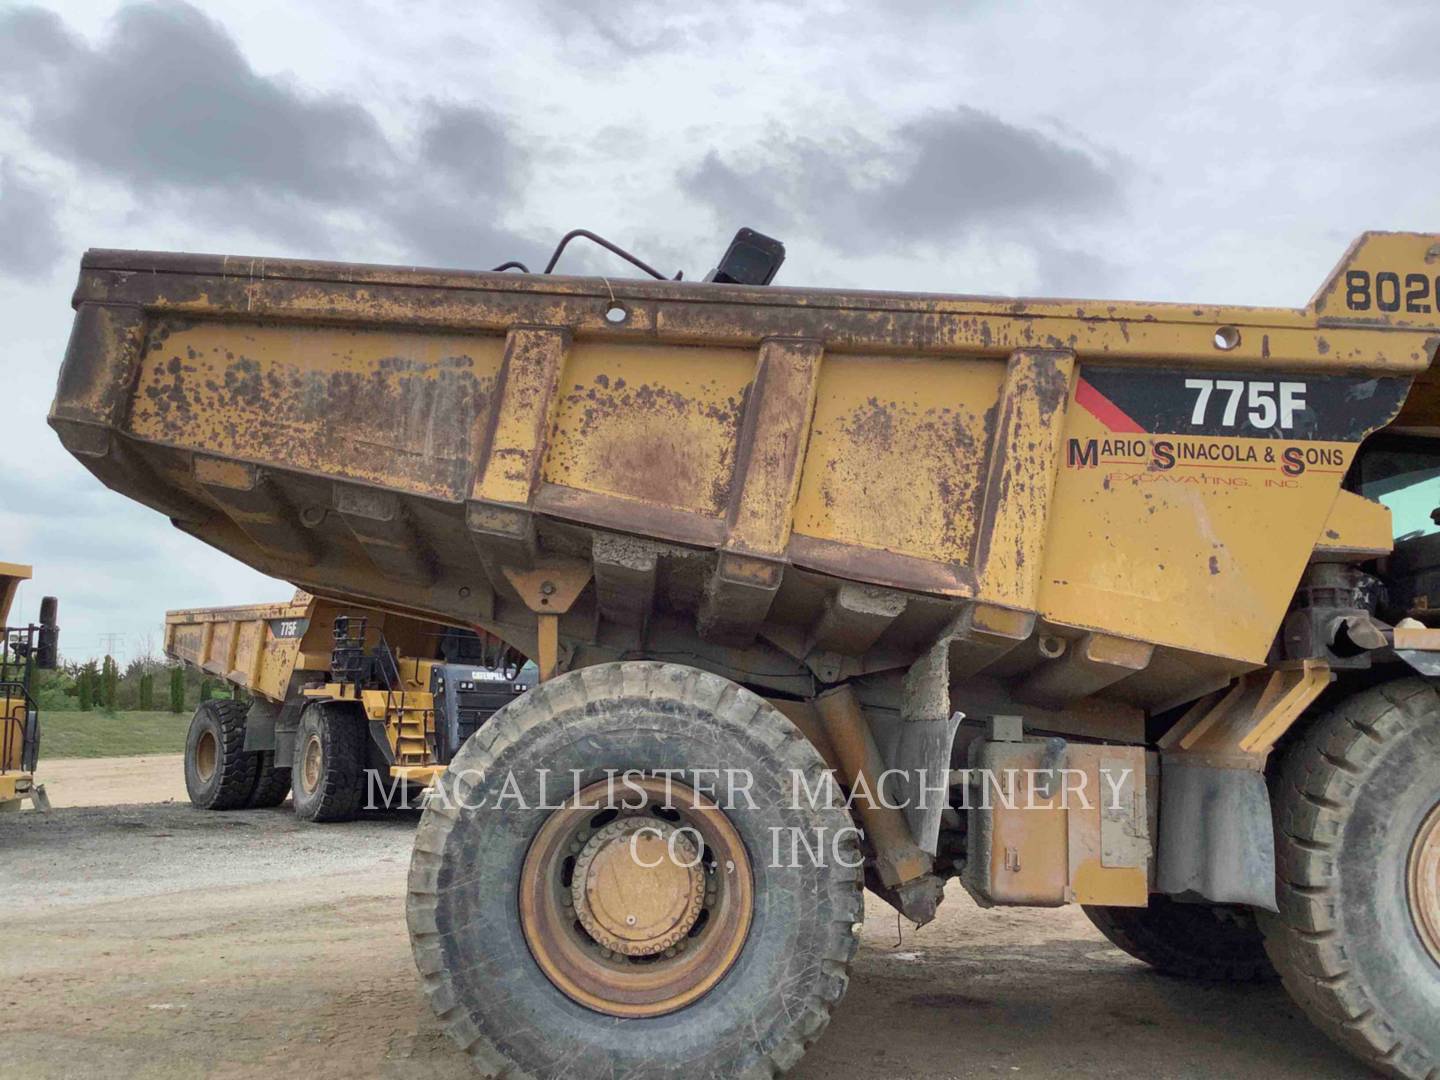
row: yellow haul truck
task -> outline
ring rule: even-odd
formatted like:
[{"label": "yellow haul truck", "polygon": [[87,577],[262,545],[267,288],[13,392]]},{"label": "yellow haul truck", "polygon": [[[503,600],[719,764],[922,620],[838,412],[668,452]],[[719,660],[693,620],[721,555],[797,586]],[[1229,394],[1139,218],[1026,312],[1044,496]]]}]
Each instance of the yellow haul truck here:
[{"label": "yellow haul truck", "polygon": [[31,566],[0,561],[0,812],[19,810],[27,797],[38,810],[50,809],[43,785],[36,784],[34,776],[40,747],[39,708],[31,690],[35,670],[53,670],[58,662],[57,600],[52,597],[42,598],[39,623],[20,626],[6,625],[20,584],[33,576]]},{"label": "yellow haul truck", "polygon": [[921,923],[954,877],[982,904],[1081,905],[1118,946],[1164,970],[1221,980],[1279,976],[1316,1023],[1372,1065],[1407,1078],[1434,1077],[1440,1066],[1440,545],[1433,509],[1440,504],[1440,235],[1366,233],[1303,309],[770,289],[780,246],[746,231],[706,282],[622,280],[119,251],[86,254],[50,422],[67,448],[102,481],[254,568],[334,601],[491,633],[539,662],[541,685],[481,725],[435,782],[416,840],[408,891],[409,928],[424,988],[444,1025],[486,1075],[769,1075],[798,1061],[845,991],[864,885]]},{"label": "yellow haul truck", "polygon": [[278,806],[292,793],[296,815],[313,822],[352,819],[370,800],[393,806],[398,784],[427,787],[469,736],[495,712],[534,684],[533,666],[494,637],[425,620],[320,600],[300,590],[289,603],[179,610],[166,613],[165,654],[228,682],[240,695],[201,701],[191,722],[183,758],[187,793],[197,809],[222,810]]}]

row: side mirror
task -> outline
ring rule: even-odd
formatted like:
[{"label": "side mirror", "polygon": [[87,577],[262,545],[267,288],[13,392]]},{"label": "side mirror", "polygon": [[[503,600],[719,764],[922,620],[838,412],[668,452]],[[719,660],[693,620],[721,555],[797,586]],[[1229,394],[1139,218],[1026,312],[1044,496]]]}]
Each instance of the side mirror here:
[{"label": "side mirror", "polygon": [[42,597],[40,612],[40,627],[36,652],[36,667],[43,670],[54,670],[58,665],[58,654],[59,628],[57,621],[58,609],[58,601],[55,596]]},{"label": "side mirror", "polygon": [[736,234],[719,264],[705,279],[709,282],[759,286],[770,285],[785,258],[785,248],[782,242],[747,228],[741,228]]}]

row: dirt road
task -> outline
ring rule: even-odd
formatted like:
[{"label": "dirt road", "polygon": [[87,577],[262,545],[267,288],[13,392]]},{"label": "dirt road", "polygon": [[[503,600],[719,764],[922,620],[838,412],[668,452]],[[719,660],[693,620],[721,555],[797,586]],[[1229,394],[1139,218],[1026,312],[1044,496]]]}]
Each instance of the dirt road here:
[{"label": "dirt road", "polygon": [[[469,1080],[467,1064],[437,1029],[417,990],[403,918],[404,881],[416,815],[396,813],[345,825],[304,826],[287,810],[213,814],[179,804],[28,812],[0,822],[0,910],[5,911],[5,946],[0,951],[0,1039],[6,1075],[32,1077],[382,1077],[411,1080]],[[987,1076],[1347,1078],[1367,1076],[1311,1028],[1277,988],[1215,988],[1160,977],[1111,948],[1077,911],[979,910],[955,887],[937,922],[897,942],[894,913],[872,902],[849,992],[827,1033],[792,1075],[800,1078],[963,1077]]]},{"label": "dirt road", "polygon": [[44,784],[52,807],[103,806],[140,802],[187,801],[182,754],[165,754],[102,758],[42,758],[36,774],[38,782]]}]

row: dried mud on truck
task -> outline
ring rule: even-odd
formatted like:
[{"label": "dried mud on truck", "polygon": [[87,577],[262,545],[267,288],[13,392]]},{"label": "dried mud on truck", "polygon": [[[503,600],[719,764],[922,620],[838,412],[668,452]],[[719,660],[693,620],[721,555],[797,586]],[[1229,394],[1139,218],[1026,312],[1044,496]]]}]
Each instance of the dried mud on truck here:
[{"label": "dried mud on truck", "polygon": [[[536,661],[541,684],[479,725],[433,780],[408,879],[408,921],[423,988],[446,1028],[486,1076],[769,1076],[798,1061],[844,993],[864,887],[923,924],[954,877],[983,905],[1081,905],[1116,945],[1164,970],[1212,980],[1279,977],[1316,1025],[1375,1067],[1414,1080],[1440,1072],[1440,526],[1440,394],[1433,367],[1440,330],[1440,235],[1366,233],[1303,309],[1251,308],[771,288],[779,247],[745,231],[709,282],[598,279],[119,251],[86,254],[50,424],[93,474],[205,542],[334,606],[488,634]],[[368,636],[349,656],[373,670],[386,655]],[[319,700],[300,709],[300,729],[335,706]]]}]

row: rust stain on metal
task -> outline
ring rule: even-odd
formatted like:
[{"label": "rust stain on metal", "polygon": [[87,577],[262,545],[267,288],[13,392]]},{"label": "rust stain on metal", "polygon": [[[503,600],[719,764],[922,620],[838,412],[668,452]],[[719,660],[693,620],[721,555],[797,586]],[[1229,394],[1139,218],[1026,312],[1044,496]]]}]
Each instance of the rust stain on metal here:
[{"label": "rust stain on metal", "polygon": [[739,350],[667,349],[663,355],[578,343],[566,371],[566,387],[558,403],[555,430],[541,471],[545,482],[580,489],[590,489],[712,516],[723,514],[731,496],[738,434],[746,408],[753,367],[752,356]]},{"label": "rust stain on metal", "polygon": [[[1187,533],[1180,505],[1138,468],[1135,487],[1078,469],[1052,481],[1065,434],[1091,433],[1087,416],[1065,414],[1073,358],[1122,367],[1407,376],[1432,360],[1440,327],[1378,315],[1345,316],[1331,280],[1310,309],[1257,309],[736,288],[687,283],[586,280],[146,254],[91,253],[82,270],[77,323],[52,414],[66,445],[109,485],[165,510],[192,532],[256,567],[334,591],[471,621],[487,619],[483,562],[495,537],[522,539],[521,555],[584,554],[596,527],[688,544],[701,551],[683,589],[661,569],[655,588],[666,617],[682,617],[714,567],[716,546],[802,568],[781,583],[775,619],[802,619],[821,575],[890,585],[945,598],[967,595],[1069,624],[1205,647],[1193,612],[1225,585],[1204,569],[1209,550],[1179,550],[1167,537]],[[393,514],[367,528],[371,552],[402,543],[435,554],[435,584],[409,585],[358,550],[354,524],[333,505],[337,480],[383,489],[397,498]],[[766,350],[801,338],[814,344],[813,419],[791,418],[808,406],[808,394],[756,382]],[[1193,594],[1189,626],[1151,597],[1158,565]],[[1403,418],[1440,424],[1434,381],[1421,377]],[[1125,543],[1137,520],[1165,538],[1163,551]],[[1229,546],[1226,567],[1262,565],[1265,553]],[[1218,517],[1234,521],[1239,493],[1209,493]],[[1216,351],[1214,329],[1231,324],[1243,332],[1235,350]],[[622,327],[604,321],[612,291],[630,314]],[[1301,495],[1319,505],[1327,479],[1306,479]],[[1321,525],[1303,537],[1307,556]]]},{"label": "rust stain on metal", "polygon": [[401,343],[385,332],[201,324],[161,326],[149,336],[131,420],[135,433],[165,443],[188,446],[257,463],[282,465],[457,498],[462,495],[473,449],[473,427],[489,414],[500,342],[423,336]]},{"label": "rust stain on metal", "polygon": [[940,361],[831,355],[821,365],[814,417],[795,513],[795,532],[809,536],[848,541],[867,548],[954,563],[969,560],[987,447],[986,414],[995,402],[1004,366],[985,360]]}]

